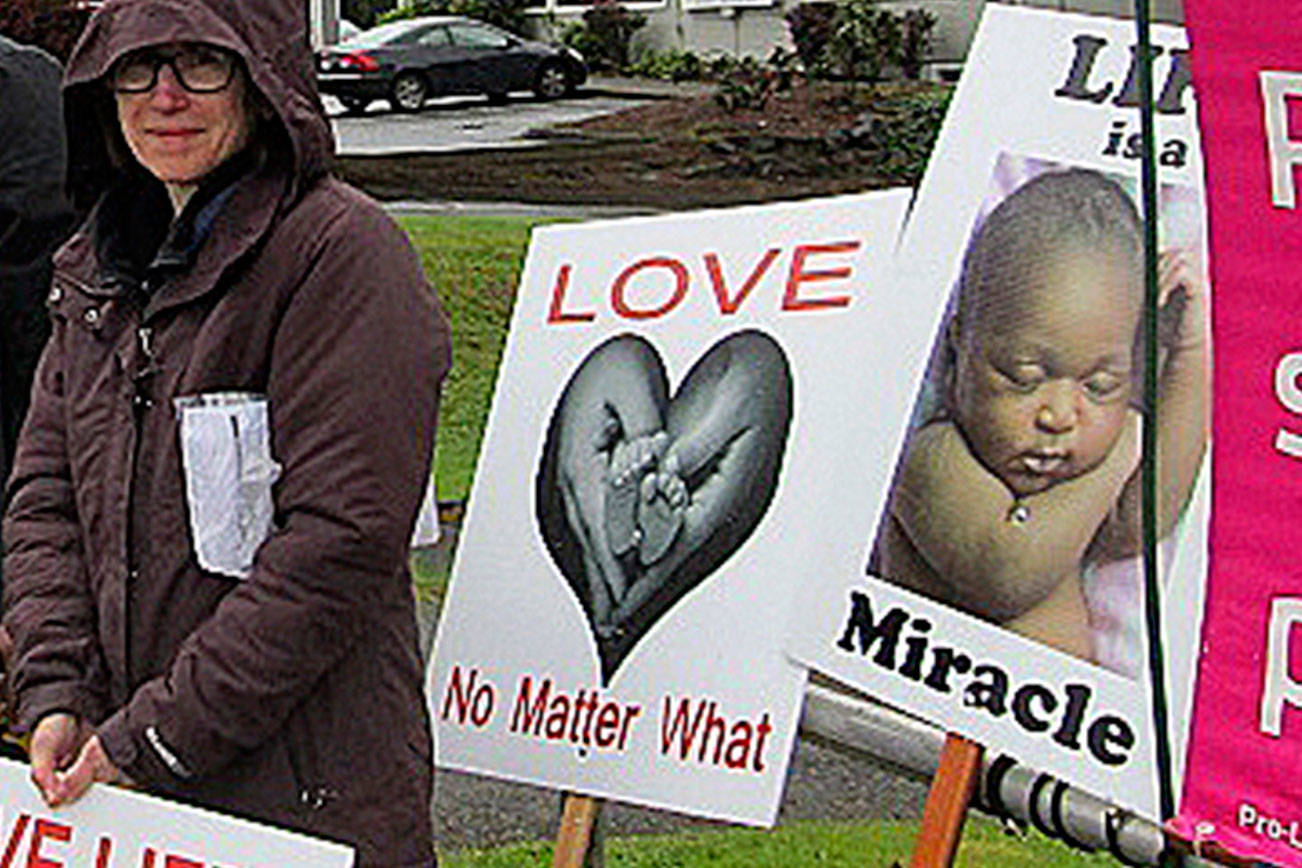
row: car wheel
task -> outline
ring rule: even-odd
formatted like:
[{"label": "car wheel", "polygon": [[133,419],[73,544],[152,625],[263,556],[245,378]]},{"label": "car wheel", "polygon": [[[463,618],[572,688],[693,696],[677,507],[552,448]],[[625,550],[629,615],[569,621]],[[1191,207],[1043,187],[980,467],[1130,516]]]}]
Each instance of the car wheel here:
[{"label": "car wheel", "polygon": [[395,110],[405,112],[416,112],[424,105],[427,93],[427,85],[422,76],[414,72],[403,72],[397,76],[393,83],[390,101]]},{"label": "car wheel", "polygon": [[567,75],[561,64],[550,62],[544,64],[538,71],[534,86],[534,91],[539,98],[545,100],[557,99],[570,91],[570,83]]},{"label": "car wheel", "polygon": [[340,101],[344,108],[345,112],[351,115],[362,114],[370,103],[370,99],[354,98],[342,98],[341,96]]}]

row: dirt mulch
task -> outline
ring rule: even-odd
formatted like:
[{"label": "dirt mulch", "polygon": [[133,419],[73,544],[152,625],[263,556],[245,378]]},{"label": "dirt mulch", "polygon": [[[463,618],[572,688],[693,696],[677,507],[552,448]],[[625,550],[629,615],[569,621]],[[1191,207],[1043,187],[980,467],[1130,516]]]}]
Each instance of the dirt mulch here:
[{"label": "dirt mulch", "polygon": [[340,159],[339,174],[382,200],[415,199],[613,205],[669,210],[802,198],[877,189],[917,180],[885,150],[874,117],[888,123],[902,101],[936,96],[938,86],[912,83],[878,86],[875,92],[828,83],[800,83],[788,93],[774,95],[763,108],[726,111],[710,96],[663,100],[599,118],[536,132],[547,144],[533,148],[392,157],[355,157]]}]

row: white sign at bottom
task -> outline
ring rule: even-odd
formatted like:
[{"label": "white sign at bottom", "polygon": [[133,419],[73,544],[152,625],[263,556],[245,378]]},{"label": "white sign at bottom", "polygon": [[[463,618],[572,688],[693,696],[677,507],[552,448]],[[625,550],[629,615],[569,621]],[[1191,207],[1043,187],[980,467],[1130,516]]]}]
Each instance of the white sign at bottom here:
[{"label": "white sign at bottom", "polygon": [[45,868],[138,868],[253,868],[259,866],[309,865],[318,868],[349,868],[355,863],[352,848],[110,786],[96,784],[83,798],[69,806],[52,809],[43,802],[30,779],[27,765],[0,759],[0,866],[41,866]]}]

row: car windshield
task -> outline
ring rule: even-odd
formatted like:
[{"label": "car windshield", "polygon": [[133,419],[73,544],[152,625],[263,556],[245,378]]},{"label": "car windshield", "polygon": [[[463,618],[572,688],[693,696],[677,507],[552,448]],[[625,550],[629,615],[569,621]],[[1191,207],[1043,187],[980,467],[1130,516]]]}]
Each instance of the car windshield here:
[{"label": "car windshield", "polygon": [[354,47],[367,46],[379,46],[395,42],[404,42],[416,36],[416,31],[425,29],[429,23],[417,20],[401,20],[387,23],[361,32],[339,43]]}]

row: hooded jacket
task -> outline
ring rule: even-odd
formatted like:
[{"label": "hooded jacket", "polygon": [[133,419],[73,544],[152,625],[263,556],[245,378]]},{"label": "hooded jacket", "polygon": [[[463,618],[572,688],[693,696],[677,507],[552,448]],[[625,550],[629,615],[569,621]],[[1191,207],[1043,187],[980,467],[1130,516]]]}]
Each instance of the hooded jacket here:
[{"label": "hooded jacket", "polygon": [[72,214],[64,195],[65,143],[59,99],[60,67],[54,58],[34,47],[21,45],[0,36],[0,442],[3,446],[0,476],[6,479],[19,428],[25,414],[34,368],[50,329],[42,304],[49,286],[52,254],[73,229]]},{"label": "hooded jacket", "polygon": [[[15,687],[20,725],[29,729],[50,712],[70,711],[93,724],[111,761],[149,791],[355,845],[362,865],[433,865],[430,813],[433,767],[405,548],[429,473],[439,383],[449,364],[448,328],[407,239],[373,202],[328,174],[333,143],[314,85],[301,3],[291,0],[109,0],[93,17],[69,61],[64,89],[74,186],[99,198],[87,222],[58,253],[49,297],[54,331],[37,371],[31,410],[20,438],[5,519],[5,623],[16,641]],[[103,78],[117,58],[138,47],[176,41],[205,41],[237,52],[265,106],[252,151],[214,172],[161,240],[145,227],[163,188],[134,163],[121,139]],[[176,399],[233,391],[267,396],[272,458],[283,468],[271,492],[275,516],[246,579],[202,569],[192,535]]]}]

